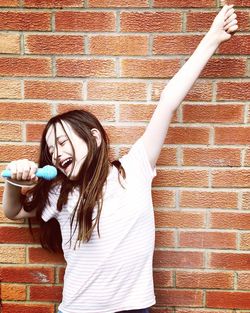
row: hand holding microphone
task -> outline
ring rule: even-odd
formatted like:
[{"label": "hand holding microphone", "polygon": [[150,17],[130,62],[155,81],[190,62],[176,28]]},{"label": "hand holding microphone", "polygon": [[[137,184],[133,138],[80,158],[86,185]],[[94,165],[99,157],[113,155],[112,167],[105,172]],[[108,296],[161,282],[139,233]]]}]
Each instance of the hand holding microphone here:
[{"label": "hand holding microphone", "polygon": [[42,168],[38,169],[36,164],[33,162],[26,159],[22,159],[20,160],[10,162],[8,166],[7,165],[7,169],[2,172],[2,177],[9,178],[9,182],[13,182],[10,180],[14,180],[16,185],[20,184],[24,185],[26,181],[27,183],[28,184],[35,184],[38,180],[38,178],[42,178],[47,180],[51,180],[57,176],[57,169],[53,166],[48,165]]}]

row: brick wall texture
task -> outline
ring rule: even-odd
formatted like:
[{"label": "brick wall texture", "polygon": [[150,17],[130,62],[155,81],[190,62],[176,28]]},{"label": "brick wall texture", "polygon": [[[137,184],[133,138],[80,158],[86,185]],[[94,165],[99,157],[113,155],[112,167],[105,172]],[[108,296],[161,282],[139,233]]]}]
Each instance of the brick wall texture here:
[{"label": "brick wall texture", "polygon": [[[220,5],[217,0],[5,0],[0,0],[0,171],[10,161],[19,158],[29,158],[36,161],[38,155],[40,134],[47,120],[55,114],[74,108],[86,108],[98,116],[107,130],[110,137],[113,157],[119,157],[142,134],[166,83],[187,59],[207,30]],[[249,0],[235,0],[239,24],[239,32],[228,42],[222,44],[208,64],[174,116],[158,164],[158,174],[153,183],[153,191],[156,225],[156,243],[154,261],[155,290],[157,301],[152,313],[245,313],[250,311],[250,150],[248,145],[250,141],[249,101],[250,97],[250,67]],[[62,255],[53,255],[41,249],[37,238],[38,230],[34,228],[35,240],[30,236],[27,221],[11,221],[4,217],[0,209],[0,268],[2,313],[55,313],[61,297],[64,268],[64,261]],[[3,184],[1,179],[0,186],[0,196],[2,200]]]}]

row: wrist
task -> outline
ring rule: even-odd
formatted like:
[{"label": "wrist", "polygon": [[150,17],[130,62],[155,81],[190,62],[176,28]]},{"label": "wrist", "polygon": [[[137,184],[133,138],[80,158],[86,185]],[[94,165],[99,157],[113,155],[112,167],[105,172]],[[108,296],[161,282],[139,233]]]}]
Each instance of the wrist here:
[{"label": "wrist", "polygon": [[204,40],[206,43],[207,47],[210,47],[216,50],[219,46],[221,42],[220,38],[210,29],[206,34],[204,38]]}]

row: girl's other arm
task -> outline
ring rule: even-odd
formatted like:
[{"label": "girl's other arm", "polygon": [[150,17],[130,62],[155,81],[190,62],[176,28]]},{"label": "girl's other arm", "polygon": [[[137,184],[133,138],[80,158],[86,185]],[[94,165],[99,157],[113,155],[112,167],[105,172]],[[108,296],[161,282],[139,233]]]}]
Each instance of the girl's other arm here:
[{"label": "girl's other arm", "polygon": [[197,79],[210,58],[222,42],[230,39],[232,35],[238,28],[236,16],[234,12],[233,5],[225,5],[218,14],[214,20],[210,29],[189,59],[175,75],[170,81],[164,89],[161,95],[159,103],[142,137],[152,168],[155,166],[165,139],[172,116],[174,112],[181,103]]},{"label": "girl's other arm", "polygon": [[[6,180],[5,184],[3,196],[3,210],[6,217],[13,220],[31,217],[35,217],[35,210],[30,212],[26,212],[22,207],[21,200],[21,187],[15,186],[10,183],[9,184]],[[20,180],[37,182],[37,178],[35,175],[37,168],[36,164],[34,162],[24,159],[22,160],[13,161],[8,164],[7,168],[11,171],[12,175],[11,178],[15,180]]]},{"label": "girl's other arm", "polygon": [[6,217],[13,220],[21,219],[25,218],[34,217],[35,215],[35,210],[34,210],[30,212],[26,212],[22,207],[20,199],[21,197],[21,187],[14,186],[7,182],[5,184],[3,196],[3,210]]}]

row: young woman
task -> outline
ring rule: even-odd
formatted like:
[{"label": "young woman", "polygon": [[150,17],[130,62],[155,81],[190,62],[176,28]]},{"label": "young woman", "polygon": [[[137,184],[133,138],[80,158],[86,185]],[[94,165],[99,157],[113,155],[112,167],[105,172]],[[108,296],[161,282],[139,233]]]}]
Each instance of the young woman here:
[{"label": "young woman", "polygon": [[[110,163],[108,156],[108,141],[105,131],[99,122],[92,114],[80,110],[72,111],[53,117],[48,123],[42,136],[39,167],[50,164],[58,168],[58,176],[53,181],[38,180],[35,175],[37,164],[27,160],[12,161],[7,167],[12,173],[11,179],[6,181],[3,199],[3,207],[6,216],[11,219],[27,218],[36,216],[41,225],[41,245],[53,251],[62,248],[67,265],[64,280],[63,298],[58,310],[63,313],[108,313],[129,311],[134,312],[146,312],[155,302],[152,274],[152,261],[154,246],[154,224],[151,194],[151,182],[156,173],[155,168],[173,113],[185,97],[208,61],[220,44],[229,39],[238,28],[236,16],[233,7],[225,5],[216,17],[210,29],[190,58],[163,90],[159,103],[143,135],[120,160]],[[12,184],[13,180],[33,182],[35,185],[25,196],[21,195],[21,188]]]}]

